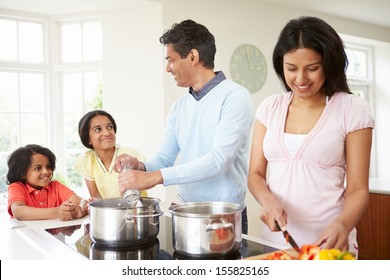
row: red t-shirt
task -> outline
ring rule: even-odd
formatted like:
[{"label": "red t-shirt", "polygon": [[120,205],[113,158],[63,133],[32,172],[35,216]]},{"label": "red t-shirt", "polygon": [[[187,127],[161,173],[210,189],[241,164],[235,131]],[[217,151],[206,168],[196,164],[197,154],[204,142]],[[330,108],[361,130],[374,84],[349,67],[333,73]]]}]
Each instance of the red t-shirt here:
[{"label": "red t-shirt", "polygon": [[36,189],[27,184],[25,184],[18,182],[13,183],[8,186],[8,213],[13,217],[11,206],[15,201],[22,201],[28,206],[40,208],[47,208],[56,207],[60,206],[63,202],[69,199],[74,193],[71,189],[61,183],[57,181],[53,181],[43,188],[39,190]]}]

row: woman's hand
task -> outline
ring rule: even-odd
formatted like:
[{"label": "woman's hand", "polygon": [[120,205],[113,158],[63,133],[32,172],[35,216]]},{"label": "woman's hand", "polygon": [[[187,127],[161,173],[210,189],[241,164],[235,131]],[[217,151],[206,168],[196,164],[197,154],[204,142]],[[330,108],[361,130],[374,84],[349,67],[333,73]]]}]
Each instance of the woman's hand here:
[{"label": "woman's hand", "polygon": [[282,206],[279,200],[272,194],[271,194],[262,207],[262,212],[260,217],[263,222],[268,226],[271,231],[278,231],[275,221],[277,221],[280,226],[281,229],[284,230],[286,229],[287,219],[287,215]]},{"label": "woman's hand", "polygon": [[346,226],[341,222],[337,220],[327,226],[322,233],[320,238],[315,242],[315,245],[320,246],[322,246],[327,249],[336,248],[342,251],[349,251],[349,241],[348,239],[349,235],[349,231],[348,231]]}]

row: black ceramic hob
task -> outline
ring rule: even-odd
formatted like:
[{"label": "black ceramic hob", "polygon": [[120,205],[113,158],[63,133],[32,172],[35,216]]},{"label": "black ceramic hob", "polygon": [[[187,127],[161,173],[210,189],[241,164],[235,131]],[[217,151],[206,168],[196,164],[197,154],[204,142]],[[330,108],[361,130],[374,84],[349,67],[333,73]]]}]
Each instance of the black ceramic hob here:
[{"label": "black ceramic hob", "polygon": [[255,242],[243,238],[240,249],[226,254],[214,256],[193,256],[183,255],[175,252],[172,243],[172,221],[171,217],[165,216],[160,216],[160,228],[158,236],[154,239],[142,244],[129,244],[129,246],[113,247],[96,243],[91,240],[89,234],[89,224],[83,224],[79,225],[55,228],[49,228],[45,230],[56,238],[87,258],[93,260],[167,260],[210,259],[240,259],[262,254],[278,250],[278,249]]}]

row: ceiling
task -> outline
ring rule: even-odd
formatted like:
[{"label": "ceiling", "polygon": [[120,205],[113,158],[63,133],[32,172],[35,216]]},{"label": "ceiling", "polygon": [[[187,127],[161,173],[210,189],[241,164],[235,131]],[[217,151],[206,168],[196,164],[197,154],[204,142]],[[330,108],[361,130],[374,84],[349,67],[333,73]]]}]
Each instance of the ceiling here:
[{"label": "ceiling", "polygon": [[[389,28],[390,28],[390,0],[323,0],[319,1],[311,0],[260,0],[262,1],[294,8],[309,10],[334,15]],[[70,13],[87,12],[101,10],[126,9],[132,7],[138,3],[150,0],[32,0],[0,0],[0,8],[19,10],[30,12],[55,15]],[[162,0],[151,0],[154,1],[164,1]]]},{"label": "ceiling", "polygon": [[376,25],[390,28],[390,0],[261,0],[263,1],[301,9],[309,10],[351,19]]}]

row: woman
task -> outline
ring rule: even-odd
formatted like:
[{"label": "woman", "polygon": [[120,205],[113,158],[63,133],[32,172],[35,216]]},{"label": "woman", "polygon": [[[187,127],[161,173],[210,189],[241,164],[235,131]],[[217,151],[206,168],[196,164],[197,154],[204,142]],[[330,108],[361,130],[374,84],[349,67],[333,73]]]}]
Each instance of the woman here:
[{"label": "woman", "polygon": [[326,248],[336,248],[357,252],[356,232],[355,227],[368,205],[368,186],[372,133],[374,122],[367,103],[359,97],[352,94],[348,86],[345,71],[348,64],[342,41],[334,29],[321,19],[312,17],[304,17],[289,21],[281,32],[273,54],[273,65],[287,92],[271,96],[265,99],[257,110],[250,162],[248,184],[250,192],[262,206],[261,220],[267,225],[262,232],[263,238],[283,245],[287,243],[276,227],[277,221],[282,229],[287,229],[299,245],[308,244],[321,245]]},{"label": "woman", "polygon": [[[126,147],[121,147],[116,144],[116,135],[117,127],[114,118],[108,113],[102,110],[95,110],[87,113],[79,120],[79,133],[81,141],[85,147],[90,149],[79,156],[76,162],[75,168],[84,177],[91,197],[96,199],[120,197],[118,182],[118,174],[113,169],[116,157],[122,154],[128,154],[140,160],[147,160],[141,153],[134,149]],[[146,196],[145,190],[141,195]]]}]

